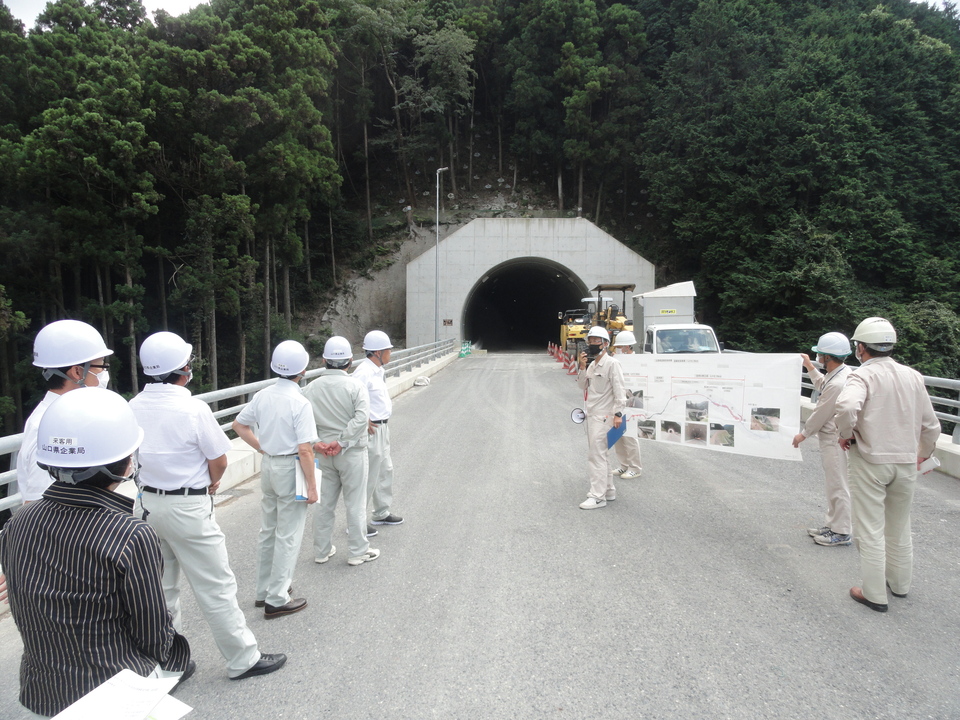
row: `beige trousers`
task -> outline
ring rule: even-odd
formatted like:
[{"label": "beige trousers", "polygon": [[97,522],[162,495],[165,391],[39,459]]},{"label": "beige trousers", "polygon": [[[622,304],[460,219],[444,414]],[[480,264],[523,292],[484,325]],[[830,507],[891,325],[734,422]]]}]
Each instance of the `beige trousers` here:
[{"label": "beige trousers", "polygon": [[848,479],[847,458],[838,443],[839,434],[835,431],[830,433],[817,432],[825,478],[825,491],[827,502],[825,525],[837,534],[848,535],[852,533],[851,503]]},{"label": "beige trousers", "polygon": [[641,461],[640,446],[638,438],[630,432],[629,428],[618,442],[613,446],[621,467],[629,471],[631,470],[640,474],[642,470]]},{"label": "beige trousers", "polygon": [[864,596],[873,603],[887,603],[886,582],[897,594],[906,594],[911,586],[913,560],[910,515],[917,475],[916,464],[872,464],[865,461],[855,444],[848,451],[849,473],[855,539],[860,554],[862,587]]},{"label": "beige trousers", "polygon": [[613,425],[606,416],[588,416],[585,422],[588,440],[588,469],[590,485],[588,496],[598,499],[604,499],[607,492],[615,490],[612,478],[612,470],[610,466],[607,444],[607,433]]}]

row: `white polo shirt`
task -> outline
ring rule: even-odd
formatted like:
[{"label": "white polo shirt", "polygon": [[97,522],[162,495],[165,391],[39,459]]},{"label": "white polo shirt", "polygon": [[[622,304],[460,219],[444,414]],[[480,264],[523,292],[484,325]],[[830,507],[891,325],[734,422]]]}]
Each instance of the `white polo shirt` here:
[{"label": "white polo shirt", "polygon": [[277,456],[294,455],[298,453],[298,445],[305,443],[314,443],[317,439],[317,430],[311,405],[303,396],[297,383],[287,379],[279,378],[277,383],[258,392],[247,406],[243,408],[236,418],[238,423],[249,426],[258,425],[256,433],[261,448],[265,454]]},{"label": "white polo shirt", "polygon": [[211,483],[207,461],[225,455],[231,448],[231,443],[220,427],[208,405],[202,401],[194,398],[186,387],[161,383],[149,383],[129,404],[144,432],[144,439],[139,452],[141,467],[140,480],[143,485],[163,490],[173,490],[181,488],[205,488]]},{"label": "white polo shirt", "polygon": [[374,421],[388,420],[392,415],[392,401],[385,380],[385,369],[381,366],[377,366],[370,358],[366,358],[357,367],[352,374],[353,377],[361,380],[367,388],[369,399],[369,420]]},{"label": "white polo shirt", "polygon": [[42,469],[37,465],[36,456],[39,424],[48,407],[61,396],[48,390],[44,397],[28,418],[24,427],[21,445],[17,460],[17,480],[19,492],[25,501],[35,501],[40,499],[53,480],[47,471]]}]

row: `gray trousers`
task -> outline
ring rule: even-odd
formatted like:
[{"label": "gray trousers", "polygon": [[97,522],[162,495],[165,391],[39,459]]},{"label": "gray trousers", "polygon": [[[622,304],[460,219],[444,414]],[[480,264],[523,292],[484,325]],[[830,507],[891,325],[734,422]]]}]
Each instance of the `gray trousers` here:
[{"label": "gray trousers", "polygon": [[176,630],[182,633],[180,590],[181,571],[191,586],[197,603],[226,662],[228,676],[234,677],[244,673],[259,660],[260,654],[256,639],[248,627],[237,601],[237,583],[228,561],[225,538],[215,519],[212,498],[208,495],[161,495],[145,491],[137,501],[146,514],[146,521],[159,535],[164,565],[162,581],[166,603]]},{"label": "gray trousers", "polygon": [[291,600],[288,590],[292,582],[294,571],[302,540],[306,517],[306,502],[295,500],[296,486],[296,465],[299,461],[298,456],[276,456],[264,455],[261,468],[261,527],[258,540],[258,571],[256,591],[256,599],[262,599],[271,606],[282,606]]},{"label": "gray trousers", "polygon": [[342,491],[346,513],[350,557],[358,557],[365,554],[370,547],[366,537],[366,504],[367,448],[349,448],[332,457],[317,455],[322,475],[319,491],[319,500],[314,511],[314,545],[315,557],[326,557],[331,552],[336,506]]},{"label": "gray trousers", "polygon": [[372,509],[372,515],[374,519],[381,519],[389,516],[392,503],[393,467],[390,446],[390,430],[387,424],[375,425],[375,433],[369,436],[367,452],[368,458],[367,491],[367,503]]}]

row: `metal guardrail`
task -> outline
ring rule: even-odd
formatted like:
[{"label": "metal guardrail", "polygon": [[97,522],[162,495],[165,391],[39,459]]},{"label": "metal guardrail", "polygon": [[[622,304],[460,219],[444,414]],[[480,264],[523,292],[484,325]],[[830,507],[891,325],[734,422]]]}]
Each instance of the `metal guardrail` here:
[{"label": "metal guardrail", "polygon": [[[256,392],[275,383],[277,378],[265,380],[194,395],[195,398],[202,400],[214,408],[214,416],[220,422],[223,430],[229,430],[232,424],[232,419],[224,423],[224,418],[231,418],[240,412]],[[399,376],[402,372],[411,371],[424,364],[454,352],[458,352],[461,348],[453,338],[408,349],[397,350],[391,353],[391,361],[384,366],[386,377]],[[20,434],[0,437],[0,456],[11,455],[10,470],[0,473],[0,486],[16,484],[17,455],[24,435]],[[16,507],[22,504],[20,493],[16,492],[0,500],[0,511]],[[315,368],[305,373],[305,379],[309,380],[315,378],[322,372],[322,368]],[[226,408],[218,408],[221,402],[238,401]],[[353,358],[355,362],[364,359],[365,355],[361,354]]]}]

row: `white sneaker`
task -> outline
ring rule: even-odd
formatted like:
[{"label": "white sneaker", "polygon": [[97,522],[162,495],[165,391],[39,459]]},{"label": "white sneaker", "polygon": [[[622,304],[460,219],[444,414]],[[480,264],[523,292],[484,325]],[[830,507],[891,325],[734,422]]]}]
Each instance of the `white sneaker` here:
[{"label": "white sneaker", "polygon": [[588,510],[601,508],[606,506],[607,502],[606,499],[597,499],[592,497],[588,497],[584,502],[579,505],[580,508]]},{"label": "white sneaker", "polygon": [[320,557],[315,557],[315,563],[322,564],[328,562],[331,557],[336,554],[336,547],[332,545],[330,552],[326,556]]},{"label": "white sneaker", "polygon": [[616,499],[616,494],[615,490],[611,490],[613,491],[607,491],[605,494],[605,500],[609,502],[611,501],[615,501]]},{"label": "white sneaker", "polygon": [[363,564],[363,563],[372,561],[376,559],[381,555],[379,549],[369,548],[367,552],[360,556],[349,558],[347,562],[352,566],[358,566]]},{"label": "white sneaker", "polygon": [[616,470],[613,471],[613,474],[617,475],[621,475],[625,472],[626,472],[627,468],[625,468],[621,467]]},{"label": "white sneaker", "polygon": [[642,473],[631,470],[621,473],[620,478],[623,479],[631,479],[640,477]]}]

